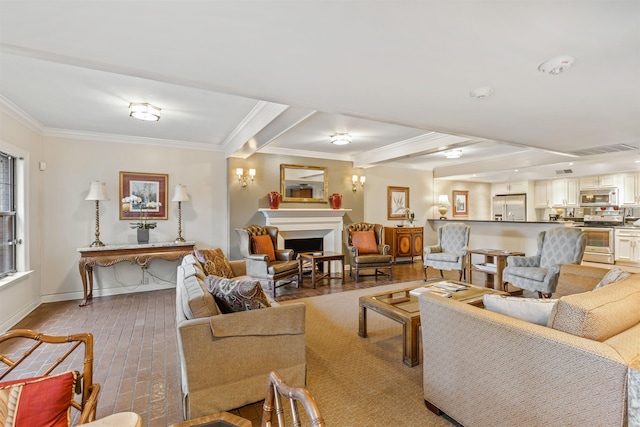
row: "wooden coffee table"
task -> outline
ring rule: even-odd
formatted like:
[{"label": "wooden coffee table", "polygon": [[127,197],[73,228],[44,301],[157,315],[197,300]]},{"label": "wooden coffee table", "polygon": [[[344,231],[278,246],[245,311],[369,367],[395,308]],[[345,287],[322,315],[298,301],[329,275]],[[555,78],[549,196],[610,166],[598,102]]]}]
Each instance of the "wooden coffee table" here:
[{"label": "wooden coffee table", "polygon": [[507,293],[489,288],[476,286],[456,281],[445,280],[431,283],[421,281],[411,282],[412,286],[384,293],[359,297],[359,336],[367,338],[367,308],[402,324],[403,328],[403,362],[411,367],[419,364],[418,344],[420,339],[419,333],[420,317],[418,298],[409,292],[415,289],[424,287],[431,288],[439,284],[450,283],[465,286],[466,290],[454,292],[443,290],[442,294],[451,293],[451,299],[474,306],[483,307],[483,294],[497,294],[508,295]]},{"label": "wooden coffee table", "polygon": [[[340,279],[342,284],[344,283],[344,254],[335,252],[323,251],[317,252],[303,252],[298,254],[299,266],[299,283],[302,283],[303,277],[303,263],[306,261],[311,263],[311,276],[312,288],[316,288],[317,281],[324,279]],[[341,269],[341,276],[332,277],[331,272],[331,261],[340,261]],[[317,262],[327,262],[328,268],[326,273],[317,274]]]}]

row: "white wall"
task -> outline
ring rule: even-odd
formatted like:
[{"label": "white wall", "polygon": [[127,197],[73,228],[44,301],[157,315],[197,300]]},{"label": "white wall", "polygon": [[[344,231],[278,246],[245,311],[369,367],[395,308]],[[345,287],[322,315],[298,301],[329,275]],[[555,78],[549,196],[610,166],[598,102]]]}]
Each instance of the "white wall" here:
[{"label": "white wall", "polygon": [[[119,220],[120,195],[119,190],[119,175],[120,171],[159,173],[168,174],[168,220],[158,220],[158,228],[150,230],[150,242],[172,241],[178,236],[177,203],[171,201],[176,183],[186,185],[191,201],[182,203],[182,217],[183,237],[187,240],[195,240],[200,248],[219,247],[227,252],[228,233],[227,226],[226,164],[223,153],[188,149],[54,137],[45,137],[42,160],[47,162],[47,170],[41,173],[44,178],[42,204],[45,215],[42,235],[43,269],[46,273],[41,290],[43,301],[82,298],[82,284],[78,269],[79,255],[76,248],[89,246],[94,239],[95,229],[95,202],[85,200],[91,180],[105,181],[109,201],[100,202],[100,240],[106,244],[136,243],[136,230],[130,228],[130,220]],[[127,292],[133,292],[175,286],[175,262],[158,260],[151,263],[145,278],[149,284],[143,284],[142,268],[122,262],[112,267],[94,269],[94,292],[96,296]]]},{"label": "white wall", "polygon": [[28,187],[27,198],[25,202],[26,212],[24,212],[27,225],[28,235],[16,236],[22,239],[27,260],[26,268],[33,271],[29,274],[0,287],[0,332],[5,331],[40,304],[41,284],[41,219],[42,211],[41,206],[42,178],[38,173],[38,161],[41,155],[42,142],[39,129],[35,125],[16,115],[0,108],[0,150],[7,151],[14,155],[17,153],[24,158],[25,176]]},{"label": "white wall", "polygon": [[[437,200],[438,195],[443,194],[448,195],[450,202],[453,204],[452,191],[468,191],[468,207],[469,215],[466,217],[452,217],[452,208],[450,207],[446,215],[446,219],[465,220],[491,220],[491,202],[492,198],[491,193],[491,184],[465,181],[452,181],[440,179],[436,179],[434,185],[435,194],[434,199]],[[434,207],[432,218],[436,219],[440,217],[437,207]]]},{"label": "white wall", "polygon": [[364,189],[364,221],[394,227],[398,224],[402,224],[402,221],[387,219],[387,186],[402,187],[409,187],[409,207],[415,214],[416,219],[415,226],[426,226],[426,220],[432,218],[431,212],[433,204],[433,176],[432,171],[428,171],[382,166],[365,169],[366,183]]}]

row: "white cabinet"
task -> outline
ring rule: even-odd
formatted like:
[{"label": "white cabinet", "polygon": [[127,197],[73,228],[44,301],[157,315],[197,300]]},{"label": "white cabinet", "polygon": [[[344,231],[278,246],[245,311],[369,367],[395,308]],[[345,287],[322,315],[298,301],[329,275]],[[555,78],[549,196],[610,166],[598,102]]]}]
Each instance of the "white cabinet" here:
[{"label": "white cabinet", "polygon": [[579,199],[578,180],[575,178],[569,178],[565,179],[556,179],[551,182],[551,204],[555,207],[575,207],[579,206]]},{"label": "white cabinet", "polygon": [[615,261],[622,261],[640,263],[640,230],[624,229],[616,229],[615,234]]},{"label": "white cabinet", "polygon": [[550,207],[551,199],[551,181],[547,180],[542,180],[534,182],[534,202],[535,208],[546,208]]},{"label": "white cabinet", "polygon": [[523,182],[502,183],[498,183],[492,184],[492,195],[503,194],[527,194],[527,181],[521,181]]},{"label": "white cabinet", "polygon": [[580,189],[590,189],[606,187],[617,187],[618,185],[617,175],[604,175],[600,176],[580,177]]},{"label": "white cabinet", "polygon": [[628,174],[622,174],[621,177],[620,200],[619,201],[622,206],[633,206],[640,205],[640,175],[635,173]]}]

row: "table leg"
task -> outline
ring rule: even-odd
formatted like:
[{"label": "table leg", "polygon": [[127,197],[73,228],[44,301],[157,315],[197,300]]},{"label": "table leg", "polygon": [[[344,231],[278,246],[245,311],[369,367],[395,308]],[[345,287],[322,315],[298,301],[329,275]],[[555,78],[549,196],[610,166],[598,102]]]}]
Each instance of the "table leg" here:
[{"label": "table leg", "polygon": [[82,303],[79,304],[79,306],[86,306],[91,298],[92,300],[93,282],[93,275],[92,266],[88,265],[83,259],[79,263],[79,270],[83,286],[83,291],[84,297]]},{"label": "table leg", "polygon": [[359,336],[365,338],[367,337],[366,313],[366,308],[360,301],[359,322]]},{"label": "table leg", "polygon": [[403,362],[407,365],[411,367],[415,366],[419,364],[418,346],[419,332],[419,328],[420,324],[419,319],[413,319],[409,322],[403,322]]},{"label": "table leg", "polygon": [[302,281],[303,277],[303,261],[301,257],[299,255],[298,259],[299,265],[299,272],[298,283],[299,285]]},{"label": "table leg", "polygon": [[341,284],[344,285],[345,277],[344,259],[344,255],[340,260],[341,266]]},{"label": "table leg", "polygon": [[311,276],[312,284],[312,288],[315,289],[316,287],[316,278],[315,271],[316,273],[317,263],[315,257],[313,257],[311,263],[312,269]]}]

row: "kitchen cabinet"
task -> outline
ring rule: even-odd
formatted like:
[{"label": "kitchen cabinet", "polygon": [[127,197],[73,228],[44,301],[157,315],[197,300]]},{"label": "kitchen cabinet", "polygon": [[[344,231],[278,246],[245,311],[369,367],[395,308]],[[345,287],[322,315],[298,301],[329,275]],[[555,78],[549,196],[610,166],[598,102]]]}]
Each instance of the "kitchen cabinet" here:
[{"label": "kitchen cabinet", "polygon": [[617,261],[640,263],[640,230],[626,229],[615,229],[615,261]]},{"label": "kitchen cabinet", "polygon": [[551,180],[541,180],[539,181],[535,181],[534,186],[534,204],[535,208],[546,208],[550,207],[551,201]]},{"label": "kitchen cabinet", "polygon": [[560,179],[552,180],[552,206],[557,207],[579,207],[579,200],[578,179],[574,178],[567,178],[565,179]]},{"label": "kitchen cabinet", "polygon": [[581,177],[579,183],[580,189],[590,189],[608,187],[617,187],[618,185],[617,175],[600,175],[602,176],[597,176]]},{"label": "kitchen cabinet", "polygon": [[511,194],[522,194],[527,193],[527,181],[521,181],[523,182],[501,183],[492,184],[492,195]]},{"label": "kitchen cabinet", "polygon": [[621,176],[620,201],[621,206],[635,206],[640,205],[640,175],[636,173],[631,173],[627,174],[622,174]]},{"label": "kitchen cabinet", "polygon": [[396,263],[396,257],[410,257],[413,263],[413,257],[423,257],[423,227],[384,227],[384,243],[390,245],[391,251],[390,253],[393,257],[393,262]]}]

